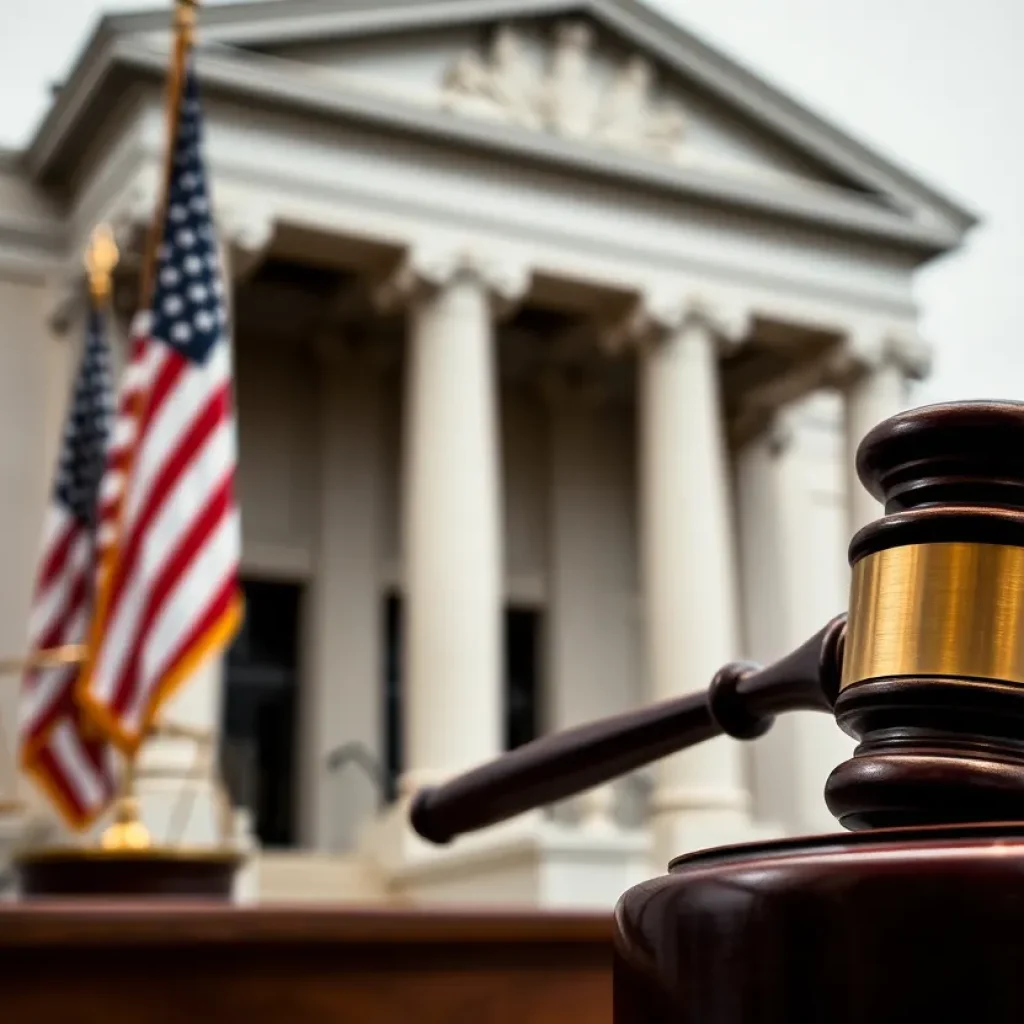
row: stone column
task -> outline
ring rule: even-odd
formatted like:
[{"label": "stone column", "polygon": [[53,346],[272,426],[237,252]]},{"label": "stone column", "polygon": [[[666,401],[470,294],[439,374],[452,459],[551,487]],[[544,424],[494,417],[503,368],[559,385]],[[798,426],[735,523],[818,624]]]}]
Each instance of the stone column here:
[{"label": "stone column", "polygon": [[862,438],[879,423],[908,407],[909,381],[927,376],[930,353],[928,347],[913,335],[886,334],[880,333],[866,342],[850,339],[852,370],[845,388],[846,430],[846,462],[850,476],[848,487],[851,535],[882,514],[881,506],[864,488],[857,477],[856,452]]},{"label": "stone column", "polygon": [[[841,400],[836,393],[823,390],[776,411],[768,427],[741,446],[736,468],[744,621],[744,657],[766,665],[797,648],[847,605],[849,578],[846,556],[848,533]],[[836,825],[823,800],[824,783],[832,769],[850,756],[854,744],[827,714],[804,712],[780,716],[766,736],[742,747],[750,762],[755,816],[760,827],[792,835],[832,831]]]},{"label": "stone column", "polygon": [[[639,345],[639,431],[641,568],[645,626],[645,651],[651,699],[660,700],[707,687],[719,666],[739,656],[737,591],[728,461],[720,401],[717,359],[720,344],[742,340],[745,323],[728,324],[694,304],[668,303],[647,299],[623,331]],[[688,850],[750,837],[749,796],[744,786],[742,752],[736,741],[723,737],[660,763],[652,806],[655,853],[661,863]]]},{"label": "stone column", "polygon": [[383,306],[405,301],[410,315],[407,349],[402,507],[405,616],[403,691],[405,794],[497,755],[501,749],[502,701],[502,539],[495,338],[496,306],[506,305],[525,293],[528,277],[520,268],[491,267],[467,255],[413,252],[377,296]]},{"label": "stone column", "polygon": [[[545,727],[554,732],[635,708],[643,703],[636,568],[636,508],[633,479],[636,450],[631,410],[608,402],[598,383],[587,374],[550,370],[541,381],[549,416],[548,523],[548,621],[545,628],[546,656]],[[569,804],[564,812],[578,811],[591,822],[600,814],[622,811],[618,798],[631,787],[612,783]],[[594,503],[601,504],[601,515],[593,515]],[[627,815],[636,818],[635,807],[626,807]]]},{"label": "stone column", "polygon": [[327,762],[330,754],[349,743],[357,743],[379,759],[382,738],[381,673],[381,572],[379,543],[381,431],[378,369],[352,336],[319,339],[316,348],[320,393],[319,437],[320,451],[318,539],[315,572],[307,606],[310,663],[301,704],[302,813],[304,846],[336,852],[354,845],[360,825],[374,815],[379,794],[364,774],[351,769],[334,779]]}]

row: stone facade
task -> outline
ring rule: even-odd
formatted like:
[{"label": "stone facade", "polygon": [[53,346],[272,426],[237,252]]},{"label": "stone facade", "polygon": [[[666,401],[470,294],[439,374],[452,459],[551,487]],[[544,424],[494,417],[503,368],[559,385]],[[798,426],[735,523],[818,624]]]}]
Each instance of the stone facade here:
[{"label": "stone facade", "polygon": [[[960,243],[971,216],[648,10],[607,0],[580,5],[554,0],[467,0],[459,5],[411,1],[390,5],[236,4],[204,11],[199,58],[215,204],[233,278],[245,577],[300,587],[295,850],[256,853],[239,898],[366,898],[600,906],[677,851],[728,841],[828,827],[820,787],[849,744],[827,720],[797,715],[751,747],[721,739],[566,807],[526,817],[437,852],[413,840],[401,817],[410,790],[498,754],[503,745],[502,617],[506,605],[536,610],[543,622],[541,728],[559,728],[706,685],[718,665],[737,656],[775,658],[845,606],[845,542],[877,509],[850,477],[850,453],[866,429],[904,404],[907,384],[928,370],[911,290],[917,268]],[[0,655],[21,648],[43,507],[81,318],[80,250],[97,221],[114,224],[126,255],[118,293],[124,319],[131,312],[142,229],[153,211],[163,143],[160,74],[166,60],[166,19],[162,13],[108,18],[96,32],[29,148],[0,165],[0,417],[0,478],[6,498],[0,517]],[[349,746],[384,760],[382,606],[398,594],[403,608],[402,777],[396,804],[381,810],[369,781],[330,773],[329,754]],[[194,753],[183,740],[161,740],[143,759],[144,804],[159,832],[183,791],[191,801],[182,839],[217,841],[216,788],[189,775]],[[167,717],[218,735],[223,721],[221,667],[186,686]],[[0,792],[33,801],[8,755],[0,766]],[[17,693],[5,680],[0,711],[10,747]]]}]

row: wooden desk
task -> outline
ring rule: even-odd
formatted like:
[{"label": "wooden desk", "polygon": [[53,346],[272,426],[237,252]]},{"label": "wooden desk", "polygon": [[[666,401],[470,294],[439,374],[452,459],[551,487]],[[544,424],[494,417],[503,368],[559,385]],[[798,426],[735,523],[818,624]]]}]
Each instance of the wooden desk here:
[{"label": "wooden desk", "polygon": [[3,1019],[20,1024],[244,1024],[248,1022],[402,1024],[611,1024],[612,916],[499,913],[368,912],[339,910],[214,908],[180,905],[39,903],[0,906],[0,1001]]}]

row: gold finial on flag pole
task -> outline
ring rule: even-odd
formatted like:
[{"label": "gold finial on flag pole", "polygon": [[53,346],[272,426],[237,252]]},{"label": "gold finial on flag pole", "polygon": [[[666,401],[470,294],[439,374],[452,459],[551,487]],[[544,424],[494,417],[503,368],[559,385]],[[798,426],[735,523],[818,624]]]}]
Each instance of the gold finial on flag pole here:
[{"label": "gold finial on flag pole", "polygon": [[199,5],[198,0],[176,0],[175,24],[178,31],[186,35],[186,41],[191,43],[191,36],[195,26],[197,9]]},{"label": "gold finial on flag pole", "polygon": [[[141,275],[140,304],[146,308],[152,298],[159,247],[162,240],[163,220],[166,211],[171,182],[177,126],[185,81],[185,71],[188,54],[193,44],[198,0],[175,0],[174,35],[167,85],[167,108],[168,130],[163,172],[162,194],[152,223]],[[152,847],[152,837],[141,821],[139,802],[135,793],[135,763],[138,755],[137,751],[126,756],[122,792],[115,805],[115,821],[101,835],[101,845],[108,850],[148,849]]]},{"label": "gold finial on flag pole", "polygon": [[113,273],[118,263],[120,255],[113,233],[108,225],[100,224],[93,232],[84,260],[89,279],[90,294],[97,307],[104,305],[111,297]]}]

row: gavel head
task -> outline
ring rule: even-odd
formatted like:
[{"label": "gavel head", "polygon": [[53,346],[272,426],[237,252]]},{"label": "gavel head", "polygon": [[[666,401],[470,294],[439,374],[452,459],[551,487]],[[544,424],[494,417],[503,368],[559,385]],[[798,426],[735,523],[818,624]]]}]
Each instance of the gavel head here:
[{"label": "gavel head", "polygon": [[849,546],[852,575],[849,617],[842,652],[842,678],[834,709],[839,726],[860,741],[854,756],[834,770],[826,785],[827,805],[845,827],[855,828],[1022,820],[1024,809],[1024,403],[972,402],[931,406],[901,414],[878,425],[860,444],[856,466],[862,484],[884,504],[884,516],[861,530]]}]

